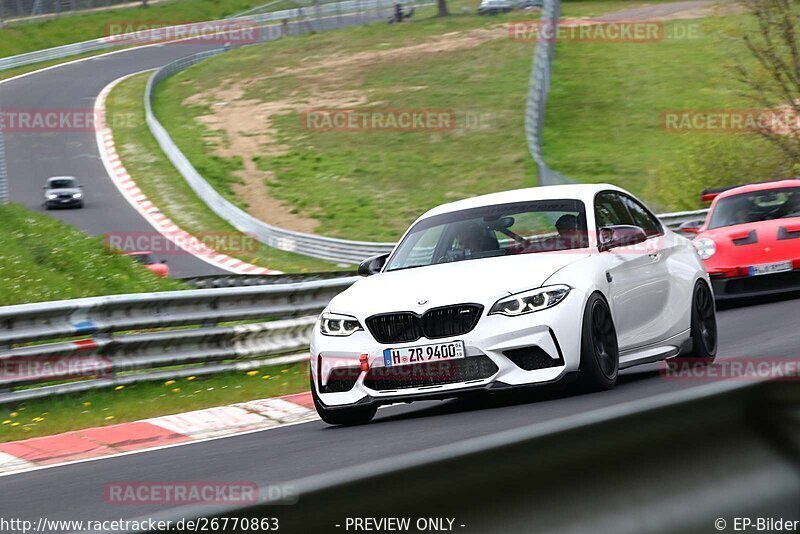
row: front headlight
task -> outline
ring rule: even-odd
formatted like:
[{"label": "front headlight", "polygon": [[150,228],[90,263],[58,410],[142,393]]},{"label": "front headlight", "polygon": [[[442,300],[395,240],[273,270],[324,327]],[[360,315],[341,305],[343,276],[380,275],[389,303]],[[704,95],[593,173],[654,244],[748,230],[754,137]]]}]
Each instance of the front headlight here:
[{"label": "front headlight", "polygon": [[331,313],[324,313],[321,318],[320,325],[320,330],[323,335],[344,337],[352,335],[355,331],[363,330],[359,322],[356,318],[351,316]]},{"label": "front headlight", "polygon": [[707,260],[715,254],[716,250],[716,244],[712,239],[703,237],[693,240],[692,242],[699,256],[703,260]]},{"label": "front headlight", "polygon": [[47,194],[47,198],[51,200],[57,198],[57,194]]},{"label": "front headlight", "polygon": [[71,196],[76,199],[82,198],[83,194],[81,193],[75,193]]},{"label": "front headlight", "polygon": [[489,311],[489,315],[498,314],[509,316],[516,316],[546,309],[556,305],[564,299],[569,293],[571,288],[565,285],[555,285],[527,291],[506,297],[495,303]]}]

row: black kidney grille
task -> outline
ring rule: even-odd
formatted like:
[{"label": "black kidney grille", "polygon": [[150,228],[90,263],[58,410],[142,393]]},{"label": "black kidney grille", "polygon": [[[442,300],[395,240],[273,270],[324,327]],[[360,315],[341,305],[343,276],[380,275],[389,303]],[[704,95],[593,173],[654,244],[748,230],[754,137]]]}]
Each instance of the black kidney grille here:
[{"label": "black kidney grille", "polygon": [[366,322],[370,331],[377,341],[383,343],[415,341],[422,336],[421,327],[418,316],[410,312],[402,312],[400,313],[383,314],[368,318]]},{"label": "black kidney grille", "polygon": [[383,314],[370,317],[366,321],[367,327],[378,342],[383,343],[395,343],[415,341],[424,336],[429,339],[443,338],[465,334],[472,330],[476,325],[483,310],[482,306],[475,304],[464,304],[431,309],[421,317],[411,312],[403,312]]},{"label": "black kidney grille", "polygon": [[474,305],[458,305],[433,309],[424,314],[422,318],[423,330],[426,336],[431,339],[461,335],[471,331],[476,325],[482,310],[482,306]]}]

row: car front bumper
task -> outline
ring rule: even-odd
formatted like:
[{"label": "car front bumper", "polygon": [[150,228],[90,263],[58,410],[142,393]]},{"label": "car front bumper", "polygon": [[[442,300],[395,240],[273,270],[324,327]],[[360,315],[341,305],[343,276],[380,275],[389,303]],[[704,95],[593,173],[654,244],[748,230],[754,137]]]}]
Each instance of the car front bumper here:
[{"label": "car front bumper", "polygon": [[[569,296],[553,308],[516,317],[483,314],[473,330],[464,335],[430,340],[423,338],[410,343],[382,344],[376,341],[367,329],[346,337],[323,336],[316,326],[311,345],[312,381],[321,402],[328,408],[407,402],[417,400],[455,397],[477,391],[492,391],[557,382],[578,369],[584,296],[574,290]],[[450,341],[464,341],[465,358],[426,364],[406,365],[388,368],[384,366],[383,349],[408,347]],[[432,375],[423,381],[414,380],[421,366],[429,365]],[[360,370],[360,357],[365,354],[370,371]]]},{"label": "car front bumper", "polygon": [[45,201],[45,205],[52,208],[61,207],[75,207],[83,204],[83,198],[71,198],[69,199],[49,199]]}]

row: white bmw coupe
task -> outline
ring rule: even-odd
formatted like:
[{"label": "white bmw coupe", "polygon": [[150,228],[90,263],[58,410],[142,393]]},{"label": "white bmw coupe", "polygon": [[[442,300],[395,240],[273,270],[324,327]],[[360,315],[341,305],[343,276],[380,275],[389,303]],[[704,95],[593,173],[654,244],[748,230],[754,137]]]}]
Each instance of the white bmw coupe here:
[{"label": "white bmw coupe", "polygon": [[691,242],[666,228],[652,212],[628,192],[610,185],[567,185],[517,190],[480,196],[436,207],[417,219],[390,254],[367,259],[359,268],[360,280],[333,299],[317,321],[311,344],[311,389],[319,416],[329,424],[360,424],[370,421],[381,404],[455,397],[476,391],[490,391],[552,383],[575,376],[588,390],[612,389],[620,369],[682,355],[711,362],[716,355],[717,337],[714,301],[707,273]]}]

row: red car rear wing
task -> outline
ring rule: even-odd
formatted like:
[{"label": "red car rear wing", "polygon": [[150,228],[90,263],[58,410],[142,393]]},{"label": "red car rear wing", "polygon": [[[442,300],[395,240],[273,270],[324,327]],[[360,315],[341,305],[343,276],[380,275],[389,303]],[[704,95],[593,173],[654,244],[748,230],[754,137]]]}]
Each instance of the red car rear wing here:
[{"label": "red car rear wing", "polygon": [[723,192],[741,186],[726,186],[728,187],[711,188],[705,189],[701,191],[701,201],[706,202],[710,202],[714,200],[714,198]]}]

